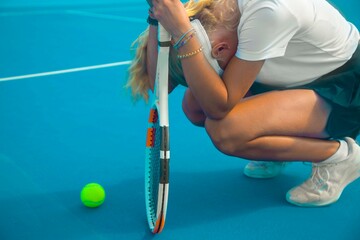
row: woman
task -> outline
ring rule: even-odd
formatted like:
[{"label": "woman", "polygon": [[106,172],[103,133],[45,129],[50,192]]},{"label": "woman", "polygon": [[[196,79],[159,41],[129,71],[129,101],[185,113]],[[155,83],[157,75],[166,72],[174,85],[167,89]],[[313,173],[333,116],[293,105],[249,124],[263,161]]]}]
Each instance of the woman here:
[{"label": "woman", "polygon": [[[323,206],[336,202],[346,186],[360,176],[360,148],[352,138],[356,138],[360,128],[360,60],[359,33],[355,26],[348,22],[326,0],[214,0],[190,1],[184,5],[178,0],[154,0],[150,13],[148,35],[143,35],[143,45],[139,46],[137,59],[130,69],[131,77],[128,85],[133,89],[135,96],[139,94],[146,97],[147,88],[152,88],[155,74],[155,61],[149,61],[157,56],[156,29],[156,21],[160,22],[172,36],[174,45],[172,49],[171,72],[171,90],[179,83],[188,86],[183,99],[183,109],[190,121],[199,126],[204,126],[215,146],[222,152],[229,155],[252,160],[265,160],[273,162],[296,161],[312,162],[312,173],[308,180],[288,191],[286,198],[290,203],[300,206]],[[247,98],[249,90],[253,95]]]}]

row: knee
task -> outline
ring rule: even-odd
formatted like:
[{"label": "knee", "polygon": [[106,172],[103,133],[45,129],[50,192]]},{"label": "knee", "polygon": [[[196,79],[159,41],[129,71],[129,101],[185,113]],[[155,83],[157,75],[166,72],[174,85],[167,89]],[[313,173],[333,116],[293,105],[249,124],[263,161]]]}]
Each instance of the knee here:
[{"label": "knee", "polygon": [[236,128],[230,123],[224,119],[220,120],[213,120],[207,119],[205,123],[205,127],[208,134],[214,145],[218,150],[227,155],[241,157],[246,157],[247,148],[250,137],[249,131],[245,129],[241,129],[240,125],[236,126]]},{"label": "knee", "polygon": [[182,104],[182,109],[185,115],[192,124],[196,126],[203,127],[204,127],[205,123],[206,116],[205,115],[203,112],[190,106],[189,105],[186,101],[183,101]]}]

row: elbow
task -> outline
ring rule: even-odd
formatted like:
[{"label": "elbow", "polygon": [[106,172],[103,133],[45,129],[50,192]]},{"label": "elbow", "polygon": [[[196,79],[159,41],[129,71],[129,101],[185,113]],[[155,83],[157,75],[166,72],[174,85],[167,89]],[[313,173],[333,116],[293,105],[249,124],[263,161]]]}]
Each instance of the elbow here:
[{"label": "elbow", "polygon": [[212,120],[221,120],[225,118],[228,114],[230,111],[230,109],[226,108],[219,108],[211,110],[210,110],[206,112],[207,119],[208,118]]},{"label": "elbow", "polygon": [[192,124],[196,126],[203,127],[204,127],[206,118],[206,116],[202,110],[202,109],[198,107],[198,105],[195,106],[193,101],[191,104],[189,97],[189,93],[187,91],[187,94],[185,94],[182,104],[182,109],[185,115]]},{"label": "elbow", "polygon": [[223,119],[229,114],[236,104],[233,104],[233,101],[229,101],[231,100],[227,97],[228,98],[222,97],[217,97],[215,96],[209,100],[212,102],[207,101],[208,105],[207,103],[208,108],[206,110],[206,115],[209,119],[214,120],[221,120]]}]

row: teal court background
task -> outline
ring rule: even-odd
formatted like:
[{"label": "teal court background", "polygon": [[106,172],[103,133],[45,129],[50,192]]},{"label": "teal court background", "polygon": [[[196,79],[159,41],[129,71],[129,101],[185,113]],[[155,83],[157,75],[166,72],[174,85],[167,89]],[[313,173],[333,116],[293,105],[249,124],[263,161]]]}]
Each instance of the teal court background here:
[{"label": "teal court background", "polygon": [[[181,98],[184,88],[177,89],[170,97],[171,144],[172,148],[170,197],[166,227],[162,235],[152,236],[147,227],[144,199],[144,151],[146,122],[149,106],[141,102],[133,105],[128,91],[123,88],[127,77],[128,62],[131,58],[130,45],[137,35],[146,28],[147,6],[145,1],[86,0],[62,1],[57,0],[45,1],[3,0],[0,4],[0,232],[0,239],[8,240],[21,239],[229,239],[267,240],[298,239],[360,240],[359,221],[360,183],[356,182],[347,188],[339,202],[329,207],[309,209],[291,206],[284,200],[287,190],[303,181],[310,173],[310,166],[299,163],[290,164],[282,176],[269,180],[256,180],[243,177],[242,170],[247,161],[222,155],[214,148],[203,129],[196,128],[187,121],[181,111]],[[86,209],[80,202],[80,189],[88,182],[98,182],[105,188],[107,195],[104,205],[97,209]],[[337,1],[333,4],[351,21],[360,28],[359,0]],[[29,74],[42,74],[47,76],[28,77]],[[45,73],[61,71],[52,75]]]}]

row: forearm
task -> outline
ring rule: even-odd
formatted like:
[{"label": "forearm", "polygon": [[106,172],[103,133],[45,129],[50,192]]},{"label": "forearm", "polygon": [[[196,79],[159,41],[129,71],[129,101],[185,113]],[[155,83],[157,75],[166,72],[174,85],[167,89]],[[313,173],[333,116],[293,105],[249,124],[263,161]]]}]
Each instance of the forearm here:
[{"label": "forearm", "polygon": [[154,89],[154,85],[156,73],[157,59],[158,54],[157,37],[157,32],[158,30],[156,26],[150,25],[149,28],[149,34],[147,46],[147,54],[146,65],[149,78],[152,91]]},{"label": "forearm", "polygon": [[[220,77],[215,72],[207,61],[202,53],[199,53],[195,55],[181,60],[184,73],[187,83],[198,103],[208,118],[215,119],[221,119],[231,110],[232,106],[228,99],[228,91],[226,86]],[[194,39],[180,49],[178,54],[186,54],[200,48],[200,43],[195,39]]]},{"label": "forearm", "polygon": [[[264,63],[264,60],[252,61],[243,60],[233,56],[226,66],[224,73],[221,78],[216,73],[207,61],[204,55],[199,53],[188,58],[182,59],[184,73],[189,87],[199,103],[208,118],[213,119],[221,119],[225,117],[241,99],[243,99],[254,82]],[[201,45],[195,40],[185,46],[180,50],[186,53],[187,52],[195,51],[193,49],[198,49]]]}]

